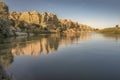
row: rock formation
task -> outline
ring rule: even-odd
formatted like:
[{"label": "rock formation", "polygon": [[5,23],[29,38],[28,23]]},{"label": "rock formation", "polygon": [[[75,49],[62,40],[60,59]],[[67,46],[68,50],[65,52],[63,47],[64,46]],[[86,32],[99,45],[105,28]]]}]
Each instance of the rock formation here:
[{"label": "rock formation", "polygon": [[9,18],[14,20],[18,20],[21,15],[21,13],[17,12],[9,12]]},{"label": "rock formation", "polygon": [[44,27],[48,27],[49,29],[53,29],[58,26],[59,21],[56,15],[51,13],[47,13],[45,12],[41,14],[41,25]]},{"label": "rock formation", "polygon": [[47,32],[45,33],[50,32],[76,32],[87,31],[91,31],[92,29],[92,28],[86,25],[80,24],[78,22],[74,22],[70,20],[64,19],[60,19],[54,14],[45,12],[41,13],[40,13],[37,11],[20,12],[9,12],[9,10],[5,3],[4,2],[0,2],[0,31],[3,33],[1,34],[5,36],[9,36],[13,35],[12,36],[16,35],[17,36],[23,34],[21,35],[25,34],[26,35],[30,33],[38,33]]},{"label": "rock formation", "polygon": [[60,19],[60,21],[59,19],[62,31],[69,32],[77,32],[88,31],[92,31],[92,28],[90,26],[82,24],[77,23],[79,22],[74,22],[70,20],[64,19]]},{"label": "rock formation", "polygon": [[48,13],[44,12],[40,14],[39,12],[35,11],[30,11],[28,12],[10,12],[9,19],[16,21],[23,21],[29,24],[33,24],[40,25],[43,27],[45,27],[50,28],[51,26],[54,27],[58,26],[59,21],[56,15],[52,14],[53,13]]},{"label": "rock formation", "polygon": [[[29,12],[25,12],[21,13],[20,17],[19,18],[20,21],[24,21],[31,24],[38,24],[39,25],[41,21],[40,18],[41,18],[40,14],[36,11],[31,11]],[[19,14],[20,14],[20,13],[19,12]]]}]

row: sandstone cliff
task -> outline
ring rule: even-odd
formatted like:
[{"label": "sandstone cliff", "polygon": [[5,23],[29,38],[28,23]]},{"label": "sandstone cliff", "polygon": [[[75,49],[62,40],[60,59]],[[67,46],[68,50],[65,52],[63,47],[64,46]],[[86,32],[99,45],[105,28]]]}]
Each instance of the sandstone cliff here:
[{"label": "sandstone cliff", "polygon": [[45,12],[41,14],[41,24],[43,27],[47,27],[49,29],[56,29],[54,28],[58,27],[59,20],[58,19],[56,15],[51,13],[47,13]]},{"label": "sandstone cliff", "polygon": [[9,19],[13,20],[14,21],[24,21],[26,23],[31,24],[35,24],[43,27],[47,27],[47,28],[51,29],[57,26],[58,26],[59,21],[56,15],[52,14],[53,13],[48,13],[44,12],[40,14],[39,12],[35,11],[31,11],[27,12],[10,12]]},{"label": "sandstone cliff", "polygon": [[82,24],[77,23],[79,22],[74,22],[70,20],[64,19],[60,19],[59,22],[60,20],[60,24],[62,31],[69,32],[77,32],[88,31],[92,31],[93,30],[90,26]]},{"label": "sandstone cliff", "polygon": [[91,31],[92,29],[91,27],[86,25],[80,24],[78,22],[74,22],[70,20],[64,19],[60,19],[54,14],[45,12],[41,13],[40,13],[37,11],[20,12],[9,12],[9,10],[7,6],[4,2],[0,2],[0,30],[2,34],[2,35],[7,36],[11,36],[12,34],[12,36],[16,35],[17,36],[23,34],[21,35],[26,35],[30,33],[41,33],[45,32],[46,33],[51,32],[49,33],[54,32],[66,32],[66,33],[70,32],[74,32],[77,33],[75,32],[87,31]]},{"label": "sandstone cliff", "polygon": [[[76,32],[85,31],[91,31],[92,29],[92,28],[86,25],[80,24],[78,22],[74,22],[70,20],[64,19],[60,19],[54,14],[45,12],[41,13],[40,13],[36,11],[31,11],[27,12],[10,12],[9,19],[10,19],[16,22],[16,24],[22,24],[27,23],[25,24],[29,26],[22,25],[23,28],[23,26],[26,27],[30,26],[28,27],[33,29],[30,31],[38,30],[36,31],[40,30],[38,31],[43,30],[56,30],[58,32],[62,31],[67,32],[74,32],[78,31]],[[15,26],[18,27],[20,27],[20,25]],[[19,22],[23,21],[22,22],[22,23]]]},{"label": "sandstone cliff", "polygon": [[[20,21],[24,21],[28,23],[30,23],[33,24],[31,23],[36,24],[40,24],[41,20],[39,19],[41,18],[40,14],[36,11],[33,11],[29,12],[25,12],[21,13],[20,17],[19,18]],[[19,12],[19,14],[20,14],[20,13]]]}]

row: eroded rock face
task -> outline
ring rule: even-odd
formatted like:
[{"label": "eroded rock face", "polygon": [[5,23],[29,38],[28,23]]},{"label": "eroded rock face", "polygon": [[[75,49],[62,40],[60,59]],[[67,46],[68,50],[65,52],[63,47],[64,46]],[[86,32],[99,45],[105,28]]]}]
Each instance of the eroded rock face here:
[{"label": "eroded rock face", "polygon": [[[15,27],[21,27],[19,26],[23,27],[22,26],[32,29],[30,30],[37,30],[37,32],[40,28],[38,30],[38,27],[41,27],[41,29],[54,30],[58,31],[56,32],[62,32],[60,31],[65,32],[76,32],[87,31],[91,31],[92,29],[91,27],[86,25],[80,24],[77,22],[73,22],[72,20],[62,19],[58,19],[56,15],[51,13],[44,12],[40,14],[39,12],[35,11],[30,11],[28,12],[10,12],[9,19],[12,19],[15,23]],[[36,27],[37,25],[37,29]]]},{"label": "eroded rock face", "polygon": [[9,19],[15,20],[16,22],[16,20],[19,21],[23,21],[29,24],[34,24],[41,25],[39,26],[50,28],[48,29],[58,26],[59,21],[56,15],[51,13],[44,12],[40,14],[39,12],[35,11],[30,11],[28,12],[21,12],[23,13],[19,12],[10,12]]},{"label": "eroded rock face", "polygon": [[58,20],[57,16],[55,14],[49,13],[44,12],[44,13],[41,14],[41,25],[44,27],[49,27],[47,28],[51,29],[55,27],[58,26],[59,21]]},{"label": "eroded rock face", "polygon": [[41,18],[39,13],[36,11],[31,11],[29,12],[25,12],[21,13],[21,16],[19,18],[20,21],[24,21],[28,23],[35,24],[40,24],[41,20],[39,19]]},{"label": "eroded rock face", "polygon": [[[62,19],[58,19],[58,17],[54,14],[45,12],[41,13],[40,13],[36,11],[29,11],[27,12],[10,12],[9,19],[13,21],[14,23],[14,25],[13,26],[22,28],[26,28],[30,30],[32,32],[34,31],[39,32],[41,30],[50,30],[48,31],[56,30],[56,32],[75,32],[86,31],[90,31],[92,30],[91,27],[90,27],[86,25],[80,24],[77,22],[73,22],[72,20]],[[26,31],[25,29],[24,31]]]},{"label": "eroded rock face", "polygon": [[32,11],[28,12],[10,12],[9,15],[9,19],[21,21],[25,21],[27,23],[31,23],[32,25],[32,23],[36,24],[40,24],[40,14],[36,11]]},{"label": "eroded rock face", "polygon": [[18,20],[21,15],[21,13],[19,12],[10,12],[9,15],[9,19],[16,20]]},{"label": "eroded rock face", "polygon": [[63,31],[68,32],[75,32],[88,31],[92,31],[92,28],[90,26],[82,24],[77,23],[79,22],[74,22],[70,20],[64,19],[59,19],[60,23],[60,25]]}]

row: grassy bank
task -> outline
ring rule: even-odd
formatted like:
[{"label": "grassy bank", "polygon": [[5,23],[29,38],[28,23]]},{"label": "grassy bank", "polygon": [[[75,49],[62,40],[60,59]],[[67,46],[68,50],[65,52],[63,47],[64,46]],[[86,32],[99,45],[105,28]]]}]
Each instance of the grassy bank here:
[{"label": "grassy bank", "polygon": [[113,27],[111,28],[107,28],[96,31],[98,32],[108,34],[120,34],[120,27]]}]

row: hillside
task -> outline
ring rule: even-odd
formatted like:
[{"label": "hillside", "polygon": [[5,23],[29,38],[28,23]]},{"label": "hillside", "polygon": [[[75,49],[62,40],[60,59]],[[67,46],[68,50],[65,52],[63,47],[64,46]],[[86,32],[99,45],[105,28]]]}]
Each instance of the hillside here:
[{"label": "hillside", "polygon": [[98,31],[98,32],[108,34],[120,34],[120,27],[112,27],[110,28],[105,28]]}]

